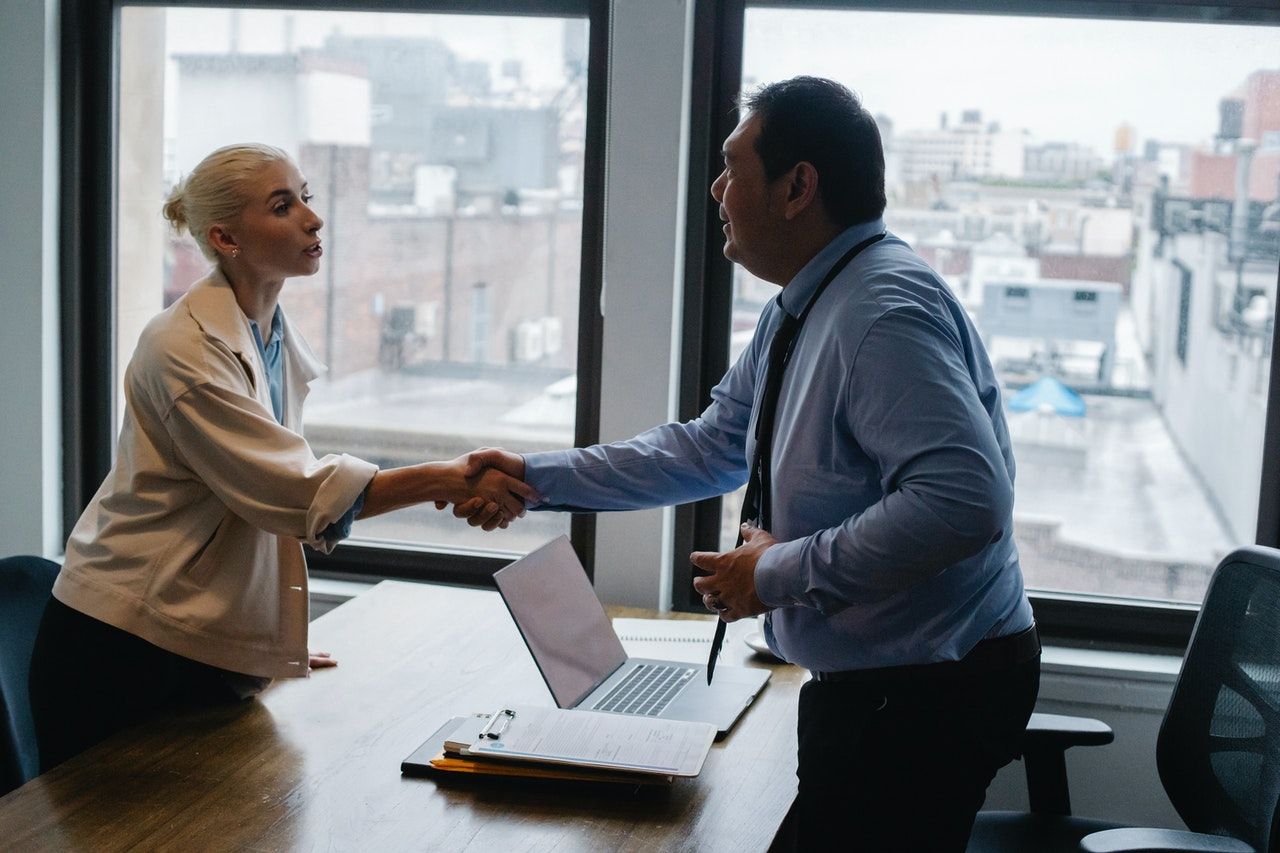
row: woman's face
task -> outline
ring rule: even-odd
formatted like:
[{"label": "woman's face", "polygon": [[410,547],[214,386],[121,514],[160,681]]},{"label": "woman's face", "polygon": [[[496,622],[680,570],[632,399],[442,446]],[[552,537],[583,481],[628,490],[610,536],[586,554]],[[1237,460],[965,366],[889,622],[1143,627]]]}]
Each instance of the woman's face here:
[{"label": "woman's face", "polygon": [[304,178],[291,162],[277,161],[262,168],[247,187],[248,201],[235,223],[228,229],[236,241],[238,264],[248,268],[255,277],[266,280],[311,275],[317,271],[323,251],[317,235],[324,221],[307,205],[311,198]]}]

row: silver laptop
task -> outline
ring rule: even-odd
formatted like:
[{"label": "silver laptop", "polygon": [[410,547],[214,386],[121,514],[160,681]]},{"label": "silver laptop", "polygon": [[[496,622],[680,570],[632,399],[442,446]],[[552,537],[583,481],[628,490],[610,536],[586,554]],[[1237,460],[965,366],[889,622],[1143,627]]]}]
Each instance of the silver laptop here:
[{"label": "silver laptop", "polygon": [[559,707],[653,716],[672,719],[714,723],[722,737],[758,694],[770,677],[769,670],[717,665],[713,685],[706,685],[706,665],[628,657],[567,538],[562,535],[494,574],[498,589]]}]

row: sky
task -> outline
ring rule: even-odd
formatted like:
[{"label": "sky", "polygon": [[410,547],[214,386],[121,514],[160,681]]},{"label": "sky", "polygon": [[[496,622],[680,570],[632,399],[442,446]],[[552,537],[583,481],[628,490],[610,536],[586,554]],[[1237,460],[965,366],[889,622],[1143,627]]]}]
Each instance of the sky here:
[{"label": "sky", "polygon": [[[963,109],[981,109],[984,120],[1030,131],[1035,141],[1082,142],[1106,158],[1112,151],[1117,126],[1126,122],[1135,128],[1137,146],[1148,139],[1191,144],[1206,143],[1217,129],[1219,99],[1237,88],[1254,69],[1280,69],[1280,27],[885,12],[751,8],[747,11],[743,74],[748,82],[765,82],[804,73],[833,77],[856,90],[870,110],[893,118],[896,131],[937,127],[942,111],[955,123]],[[457,54],[468,59],[520,59],[528,85],[553,89],[562,79],[563,24],[558,19],[453,15],[254,11],[237,12],[242,51],[277,52],[291,37],[294,46],[319,46],[331,31],[391,35],[429,35],[443,38]],[[220,52],[229,49],[232,13],[224,9],[187,9],[168,12],[167,38],[170,52]]]},{"label": "sky", "polygon": [[170,9],[167,18],[167,48],[170,53],[215,53],[229,50],[232,19],[237,19],[241,52],[281,52],[290,38],[294,47],[320,47],[330,33],[337,31],[355,35],[407,36],[431,36],[443,39],[457,55],[469,60],[484,60],[495,63],[514,58],[522,63],[525,82],[536,88],[556,88],[563,80],[564,19],[550,18],[429,14],[256,10],[196,9]]},{"label": "sky", "polygon": [[892,117],[896,130],[937,127],[940,113],[947,112],[953,125],[963,109],[981,109],[984,120],[1030,130],[1037,141],[1083,142],[1105,157],[1112,152],[1116,126],[1126,122],[1135,127],[1139,145],[1146,139],[1188,143],[1207,141],[1217,129],[1219,100],[1240,85],[1252,70],[1280,68],[1280,27],[1268,27],[854,11],[751,9],[747,10],[743,78],[762,83],[804,73],[838,79],[859,94],[870,111]]}]

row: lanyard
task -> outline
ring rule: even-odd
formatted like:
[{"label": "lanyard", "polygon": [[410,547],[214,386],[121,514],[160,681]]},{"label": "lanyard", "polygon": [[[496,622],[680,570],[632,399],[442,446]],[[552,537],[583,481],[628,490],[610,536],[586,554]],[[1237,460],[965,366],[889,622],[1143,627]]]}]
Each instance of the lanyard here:
[{"label": "lanyard", "polygon": [[[798,317],[793,317],[782,309],[781,294],[777,297],[779,310],[783,310],[782,320],[771,341],[765,378],[765,384],[756,421],[756,446],[741,516],[743,522],[754,519],[758,526],[768,529],[771,522],[769,511],[769,486],[770,456],[774,419],[783,375],[790,358],[799,330],[810,311],[832,280],[862,251],[885,237],[883,232],[862,241],[847,252],[832,266]],[[710,685],[725,632],[726,624],[722,619],[717,621],[707,667],[707,683]],[[743,540],[740,528],[736,546],[742,546]]]},{"label": "lanyard", "polygon": [[755,426],[756,445],[748,488],[743,507],[743,520],[752,520],[767,530],[772,522],[770,511],[772,444],[774,424],[782,381],[804,321],[829,285],[857,255],[886,236],[883,232],[867,239],[854,246],[834,263],[798,316],[794,319],[782,309],[781,294],[777,297],[779,309],[784,311],[782,321],[771,343],[765,385]]}]

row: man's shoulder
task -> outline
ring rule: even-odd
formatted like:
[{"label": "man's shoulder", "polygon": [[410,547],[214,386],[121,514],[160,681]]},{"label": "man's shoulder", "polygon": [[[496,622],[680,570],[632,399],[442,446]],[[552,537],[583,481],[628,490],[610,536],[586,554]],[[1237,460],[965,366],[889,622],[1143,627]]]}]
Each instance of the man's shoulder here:
[{"label": "man's shoulder", "polygon": [[844,289],[846,297],[838,308],[869,323],[892,311],[918,309],[934,312],[954,298],[945,280],[935,271],[903,240],[890,233],[867,256],[865,261],[849,272],[857,279]]}]

